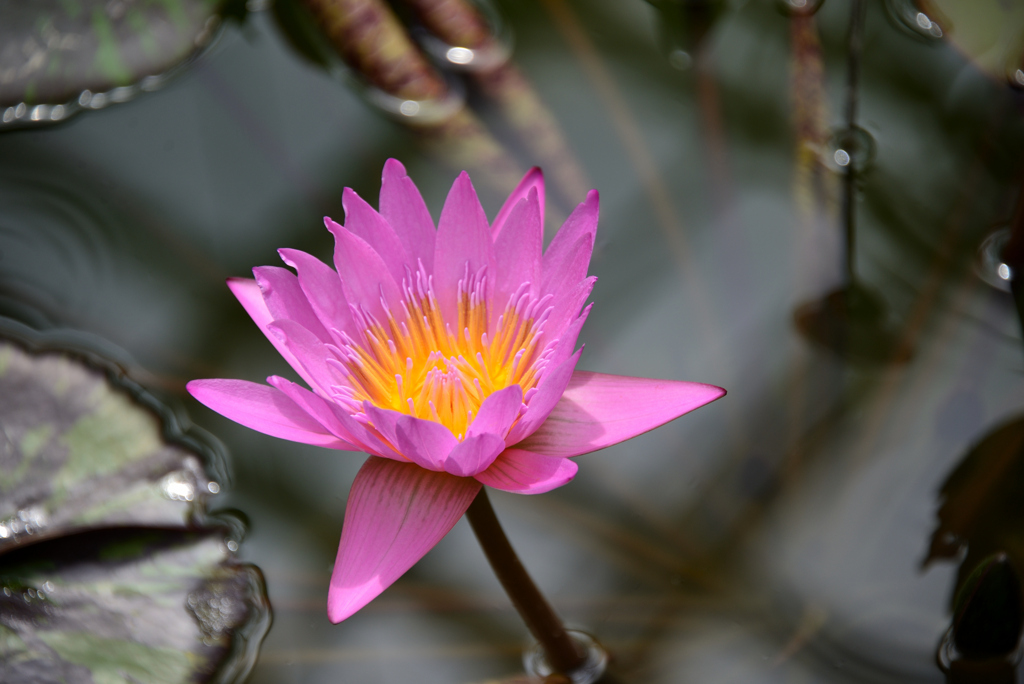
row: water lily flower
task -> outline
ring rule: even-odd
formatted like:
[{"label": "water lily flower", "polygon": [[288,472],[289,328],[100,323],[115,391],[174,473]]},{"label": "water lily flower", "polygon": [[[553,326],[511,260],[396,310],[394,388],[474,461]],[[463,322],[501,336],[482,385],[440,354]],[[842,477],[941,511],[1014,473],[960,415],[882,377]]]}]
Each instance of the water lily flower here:
[{"label": "water lily flower", "polygon": [[543,250],[544,182],[539,168],[529,171],[489,224],[467,173],[457,176],[436,227],[418,190],[398,160],[385,163],[378,212],[349,188],[344,191],[345,226],[324,219],[335,238],[334,270],[309,254],[289,248],[278,251],[289,269],[269,266],[254,268],[254,279],[229,279],[228,286],[259,327],[308,387],[271,375],[267,385],[232,379],[194,380],[187,388],[199,402],[241,424],[281,439],[370,454],[352,484],[328,597],[328,616],[335,624],[359,610],[409,569],[456,524],[483,485],[521,494],[540,494],[570,482],[578,469],[573,457],[616,444],[661,425],[723,395],[725,390],[705,384],[617,376],[577,370],[577,339],[591,306],[583,307],[597,279],[587,276],[598,220],[598,193],[592,190]]}]

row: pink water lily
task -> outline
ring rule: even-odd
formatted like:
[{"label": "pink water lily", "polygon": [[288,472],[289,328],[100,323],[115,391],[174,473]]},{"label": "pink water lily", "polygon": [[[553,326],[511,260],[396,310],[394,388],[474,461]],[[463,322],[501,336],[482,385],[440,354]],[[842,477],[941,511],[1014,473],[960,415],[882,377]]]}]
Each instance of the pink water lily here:
[{"label": "pink water lily", "polygon": [[204,405],[243,425],[281,439],[371,454],[352,484],[328,598],[328,618],[337,623],[360,609],[409,569],[455,525],[484,484],[510,492],[535,495],[565,485],[578,469],[572,458],[632,438],[724,395],[724,390],[706,384],[616,376],[577,370],[576,341],[591,306],[583,307],[596,279],[587,275],[598,219],[598,192],[591,191],[543,251],[544,181],[538,168],[528,172],[490,224],[465,171],[453,183],[436,228],[421,195],[398,161],[385,163],[378,212],[348,188],[344,192],[345,226],[324,219],[335,238],[334,270],[303,251],[280,249],[282,260],[295,271],[271,266],[254,268],[255,279],[230,279],[228,286],[267,337],[309,387],[272,375],[266,385],[231,379],[194,380],[187,387]]}]

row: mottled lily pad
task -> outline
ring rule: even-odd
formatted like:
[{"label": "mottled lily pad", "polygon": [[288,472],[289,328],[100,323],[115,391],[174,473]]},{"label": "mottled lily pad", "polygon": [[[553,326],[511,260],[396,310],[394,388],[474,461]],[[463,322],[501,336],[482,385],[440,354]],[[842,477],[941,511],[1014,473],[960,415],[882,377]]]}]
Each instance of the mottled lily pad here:
[{"label": "mottled lily pad", "polygon": [[189,58],[209,42],[219,23],[221,0],[7,0],[0,0],[0,124],[8,126],[61,120],[82,108],[97,108],[132,97],[137,91],[156,88],[170,69]]},{"label": "mottled lily pad", "polygon": [[271,619],[260,571],[235,559],[241,524],[229,517],[206,513],[206,498],[220,487],[206,472],[210,455],[189,447],[189,441],[143,391],[120,376],[113,365],[105,367],[68,353],[35,349],[0,338],[0,632],[0,681],[12,684],[74,684],[239,682],[248,674]]},{"label": "mottled lily pad", "polygon": [[103,373],[61,353],[32,354],[12,343],[0,341],[0,553],[23,542],[116,525],[178,527],[199,524],[209,492],[219,491],[219,483],[208,480],[199,457],[189,450],[164,440],[160,417],[137,403],[127,391],[112,386]]}]

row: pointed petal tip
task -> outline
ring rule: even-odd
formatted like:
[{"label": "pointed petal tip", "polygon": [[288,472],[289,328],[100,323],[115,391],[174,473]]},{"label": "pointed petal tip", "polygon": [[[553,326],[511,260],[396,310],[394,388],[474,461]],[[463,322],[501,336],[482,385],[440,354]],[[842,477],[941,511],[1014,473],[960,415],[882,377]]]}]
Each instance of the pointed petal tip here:
[{"label": "pointed petal tip", "polygon": [[388,158],[384,164],[382,178],[390,174],[401,177],[402,176],[408,176],[407,171],[403,164],[398,160],[393,158]]},{"label": "pointed petal tip", "polygon": [[707,385],[710,391],[709,394],[714,394],[714,396],[708,400],[708,404],[709,403],[718,399],[726,395],[728,390],[717,386],[711,385]]},{"label": "pointed petal tip", "polygon": [[337,624],[350,617],[364,607],[384,591],[386,587],[382,586],[378,578],[374,577],[360,586],[348,588],[336,587],[333,583],[329,589],[327,609],[328,618],[332,624]]},{"label": "pointed petal tip", "polygon": [[186,389],[189,394],[196,398],[196,392],[201,390],[201,383],[205,381],[201,379],[195,379],[197,380],[192,380],[186,383]]},{"label": "pointed petal tip", "polygon": [[517,447],[550,456],[572,457],[611,446],[658,427],[725,395],[725,389],[702,383],[662,380],[612,375],[576,370],[559,402],[543,424]]}]

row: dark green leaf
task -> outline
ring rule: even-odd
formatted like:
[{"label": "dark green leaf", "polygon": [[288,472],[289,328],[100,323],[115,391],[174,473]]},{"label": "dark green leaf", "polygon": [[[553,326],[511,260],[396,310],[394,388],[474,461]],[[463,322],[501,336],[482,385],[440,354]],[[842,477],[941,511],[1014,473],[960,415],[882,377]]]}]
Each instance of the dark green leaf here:
[{"label": "dark green leaf", "polygon": [[102,93],[162,74],[191,55],[208,41],[218,22],[218,0],[37,0],[31,2],[0,0],[0,107],[28,104],[64,104],[78,100],[82,92]]}]

